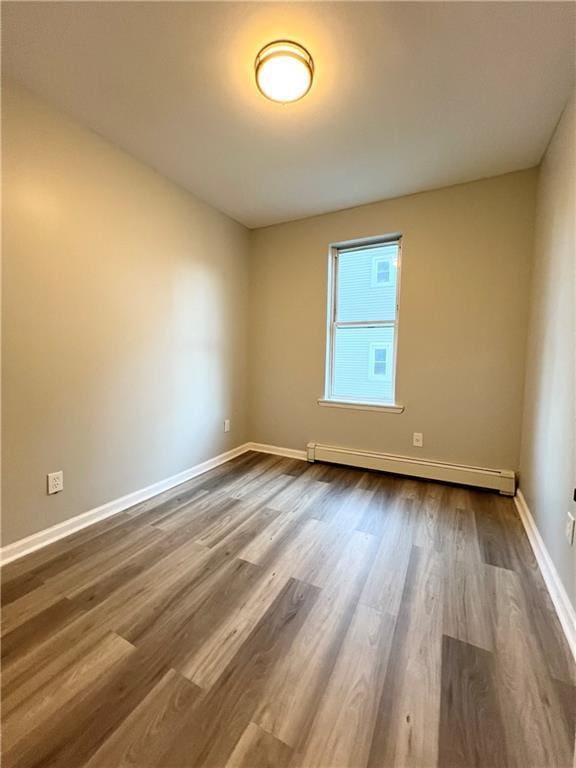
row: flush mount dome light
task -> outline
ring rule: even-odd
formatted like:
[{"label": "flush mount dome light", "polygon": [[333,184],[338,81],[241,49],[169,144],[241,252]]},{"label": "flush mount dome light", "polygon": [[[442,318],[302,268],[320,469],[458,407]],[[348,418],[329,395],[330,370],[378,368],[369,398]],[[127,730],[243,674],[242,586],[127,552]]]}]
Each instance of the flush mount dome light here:
[{"label": "flush mount dome light", "polygon": [[286,40],[279,40],[266,45],[258,54],[255,61],[256,82],[263,95],[274,101],[286,103],[295,101],[303,97],[311,87],[314,68],[312,57],[305,48],[294,42]]}]

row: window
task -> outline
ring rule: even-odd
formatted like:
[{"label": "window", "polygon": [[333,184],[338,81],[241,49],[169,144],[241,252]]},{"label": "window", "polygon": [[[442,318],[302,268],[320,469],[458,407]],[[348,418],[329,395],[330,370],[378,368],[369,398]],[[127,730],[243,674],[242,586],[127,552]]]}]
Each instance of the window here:
[{"label": "window", "polygon": [[372,262],[372,277],[371,286],[375,287],[386,284],[390,284],[392,275],[391,261],[389,257],[374,256]]},{"label": "window", "polygon": [[388,239],[338,246],[331,248],[327,356],[325,398],[319,402],[323,404],[347,404],[395,407],[395,384],[400,244],[400,238]]},{"label": "window", "polygon": [[370,346],[370,351],[368,377],[372,381],[390,381],[392,370],[392,358],[393,352],[391,343],[372,343]]}]

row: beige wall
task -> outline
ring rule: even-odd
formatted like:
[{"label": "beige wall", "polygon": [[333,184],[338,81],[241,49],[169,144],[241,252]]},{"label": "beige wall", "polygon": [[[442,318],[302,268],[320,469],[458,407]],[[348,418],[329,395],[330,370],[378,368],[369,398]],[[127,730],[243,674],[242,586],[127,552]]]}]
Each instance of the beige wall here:
[{"label": "beige wall", "polygon": [[[16,86],[5,88],[3,106],[4,181],[3,282],[3,544],[10,542],[174,474],[247,440],[245,402],[247,259],[248,231]],[[64,469],[65,491],[57,496],[46,496],[46,472]],[[232,418],[232,433],[223,434],[223,418]]]},{"label": "beige wall", "polygon": [[[485,466],[517,469],[536,179],[534,170],[393,200],[250,232],[14,85],[4,93],[3,544],[10,542],[174,474],[249,439],[300,449],[310,440]],[[402,415],[319,408],[324,372],[327,253],[331,242],[399,231],[404,235],[398,389],[398,400],[407,407]],[[65,492],[48,498],[45,491],[45,473],[59,469],[65,471]],[[424,449],[412,448],[412,431],[424,432]],[[232,433],[224,435],[222,421],[232,418]]]},{"label": "beige wall", "polygon": [[[532,248],[536,171],[529,170],[258,230],[253,233],[252,260],[250,415],[253,440],[302,449],[309,440],[496,468],[518,469],[528,294]],[[397,400],[406,407],[402,415],[323,408],[315,402],[323,394],[328,244],[335,242],[395,232],[404,233],[400,321]],[[424,433],[424,449],[412,448],[412,432]]]},{"label": "beige wall", "polygon": [[569,548],[564,533],[568,510],[576,511],[572,496],[576,481],[576,311],[576,93],[565,112],[544,158],[539,179],[535,241],[535,263],[533,279],[522,441],[520,485],[545,543],[572,601],[576,607],[576,547]]}]

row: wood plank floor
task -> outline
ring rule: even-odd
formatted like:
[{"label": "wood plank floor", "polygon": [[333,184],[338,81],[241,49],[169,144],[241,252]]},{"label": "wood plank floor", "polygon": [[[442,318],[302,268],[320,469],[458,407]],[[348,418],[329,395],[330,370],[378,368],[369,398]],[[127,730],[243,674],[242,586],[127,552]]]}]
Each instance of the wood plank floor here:
[{"label": "wood plank floor", "polygon": [[5,567],[2,574],[2,716],[3,768],[120,768],[265,768],[570,768],[573,762],[576,709],[576,670],[512,501],[491,493],[249,453],[190,482]]}]

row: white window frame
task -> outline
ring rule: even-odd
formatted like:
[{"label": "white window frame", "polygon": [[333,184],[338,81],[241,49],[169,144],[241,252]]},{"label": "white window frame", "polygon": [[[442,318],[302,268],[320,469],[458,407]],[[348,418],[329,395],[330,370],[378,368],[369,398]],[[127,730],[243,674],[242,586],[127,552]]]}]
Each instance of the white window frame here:
[{"label": "white window frame", "polygon": [[[400,293],[401,289],[402,234],[393,234],[331,244],[329,251],[328,274],[327,326],[326,341],[325,374],[324,397],[318,399],[318,404],[323,406],[362,410],[370,410],[395,413],[402,413],[405,408],[396,401],[397,385]],[[355,326],[374,327],[391,326],[395,328],[392,365],[390,376],[392,383],[392,402],[372,401],[342,401],[332,396],[334,376],[334,353],[336,328],[344,326]],[[397,242],[398,248],[396,271],[396,308],[394,320],[374,321],[369,320],[344,322],[336,320],[337,282],[337,261],[340,251],[376,247]],[[372,276],[377,268],[373,267]],[[380,286],[387,283],[379,283]]]}]

